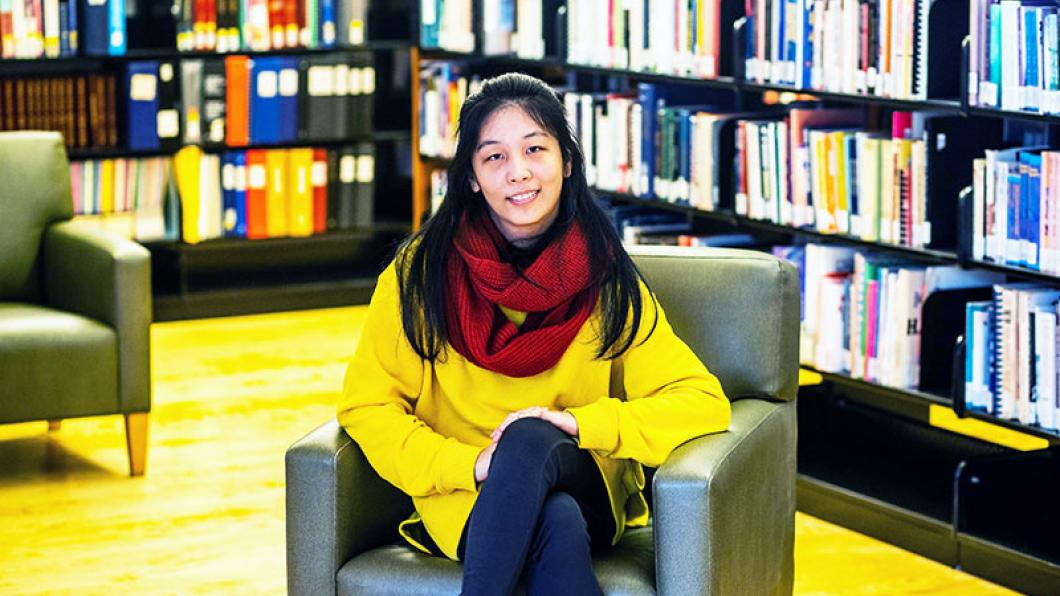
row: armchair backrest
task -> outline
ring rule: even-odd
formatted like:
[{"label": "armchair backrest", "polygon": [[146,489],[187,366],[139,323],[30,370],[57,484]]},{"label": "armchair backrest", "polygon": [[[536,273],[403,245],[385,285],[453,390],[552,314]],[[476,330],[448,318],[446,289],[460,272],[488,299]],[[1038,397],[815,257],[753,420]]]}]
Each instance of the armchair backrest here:
[{"label": "armchair backrest", "polygon": [[629,252],[662,306],[677,335],[683,339],[718,378],[730,399],[754,397],[782,400],[794,400],[798,385],[799,281],[795,268],[791,264],[761,252],[729,249],[658,247],[631,247]]},{"label": "armchair backrest", "polygon": [[72,209],[69,167],[61,135],[56,132],[0,132],[0,300],[39,302],[42,295],[39,269],[41,260],[42,234],[49,224],[72,217]]}]

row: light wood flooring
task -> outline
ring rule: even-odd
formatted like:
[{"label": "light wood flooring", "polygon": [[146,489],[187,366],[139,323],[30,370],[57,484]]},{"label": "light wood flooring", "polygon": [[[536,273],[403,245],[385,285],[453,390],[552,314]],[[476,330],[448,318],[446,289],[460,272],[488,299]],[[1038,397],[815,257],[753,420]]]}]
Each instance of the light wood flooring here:
[{"label": "light wood flooring", "polygon": [[[159,324],[153,327],[154,404],[151,418],[147,472],[143,478],[128,478],[121,416],[64,421],[60,430],[49,433],[45,422],[0,426],[0,594],[281,594],[285,591],[283,451],[291,442],[332,416],[346,361],[357,342],[365,308],[348,308]],[[896,548],[799,513],[797,519],[796,594],[1004,594],[1001,588]]]}]

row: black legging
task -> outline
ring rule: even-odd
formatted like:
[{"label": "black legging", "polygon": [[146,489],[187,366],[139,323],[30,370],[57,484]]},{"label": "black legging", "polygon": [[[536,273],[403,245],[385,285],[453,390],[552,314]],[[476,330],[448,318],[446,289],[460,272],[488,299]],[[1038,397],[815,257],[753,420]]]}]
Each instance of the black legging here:
[{"label": "black legging", "polygon": [[526,580],[529,595],[568,594],[574,596],[603,594],[592,570],[590,548],[609,545],[615,529],[608,495],[599,470],[589,453],[578,448],[573,439],[549,423],[537,418],[525,418],[513,422],[505,431],[493,455],[488,475],[464,531],[458,551],[464,566],[462,594],[468,596],[512,594],[520,578]]}]

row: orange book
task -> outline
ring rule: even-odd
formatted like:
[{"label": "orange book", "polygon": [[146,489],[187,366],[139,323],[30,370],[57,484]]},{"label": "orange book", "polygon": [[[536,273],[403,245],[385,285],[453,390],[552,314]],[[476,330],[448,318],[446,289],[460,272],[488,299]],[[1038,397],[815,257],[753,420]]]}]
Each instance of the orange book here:
[{"label": "orange book", "polygon": [[239,147],[246,146],[249,142],[249,77],[250,65],[248,56],[229,56],[225,58],[226,80],[226,145],[233,147]]},{"label": "orange book", "polygon": [[287,178],[288,174],[288,150],[278,149],[269,149],[265,153],[267,179],[266,194],[266,228],[268,237],[282,237],[289,235],[288,206],[287,194],[288,190]]},{"label": "orange book", "polygon": [[326,231],[327,223],[327,204],[328,174],[327,149],[318,148],[313,150],[313,160],[311,176],[313,199],[313,232],[322,233]]},{"label": "orange book", "polygon": [[302,237],[312,235],[314,226],[314,199],[311,175],[314,160],[313,149],[309,148],[287,149],[288,161],[288,231],[291,236]]},{"label": "orange book", "polygon": [[256,239],[268,237],[267,222],[266,192],[268,179],[266,159],[266,150],[253,149],[246,152],[247,183],[246,200],[247,238]]}]

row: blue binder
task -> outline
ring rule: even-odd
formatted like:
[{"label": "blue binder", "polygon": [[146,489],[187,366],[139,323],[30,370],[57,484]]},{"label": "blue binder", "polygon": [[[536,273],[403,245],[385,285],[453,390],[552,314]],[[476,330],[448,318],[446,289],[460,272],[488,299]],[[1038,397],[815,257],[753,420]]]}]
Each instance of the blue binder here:
[{"label": "blue binder", "polygon": [[[298,57],[289,56],[279,58],[281,63],[279,109],[280,116],[279,121],[279,142],[295,142],[298,138],[299,87],[306,83],[300,80],[299,64],[300,60]],[[290,84],[293,88],[285,89]]]},{"label": "blue binder", "polygon": [[82,37],[79,41],[83,47],[85,55],[107,55],[109,51],[109,16],[107,0],[76,0],[81,3],[82,24],[81,31]]},{"label": "blue binder", "polygon": [[280,132],[279,128],[280,112],[279,77],[282,61],[279,57],[263,57],[252,60],[250,88],[250,141],[254,144],[275,144],[280,142]]},{"label": "blue binder", "polygon": [[247,231],[246,202],[246,183],[247,179],[246,164],[246,151],[238,151],[231,153],[236,172],[235,187],[233,195],[233,201],[236,214],[236,228],[235,232],[238,237],[246,237]]},{"label": "blue binder", "polygon": [[157,119],[159,107],[159,82],[158,77],[159,65],[158,61],[134,61],[127,63],[125,76],[126,122],[126,136],[130,150],[158,150],[160,145],[157,129]]}]

